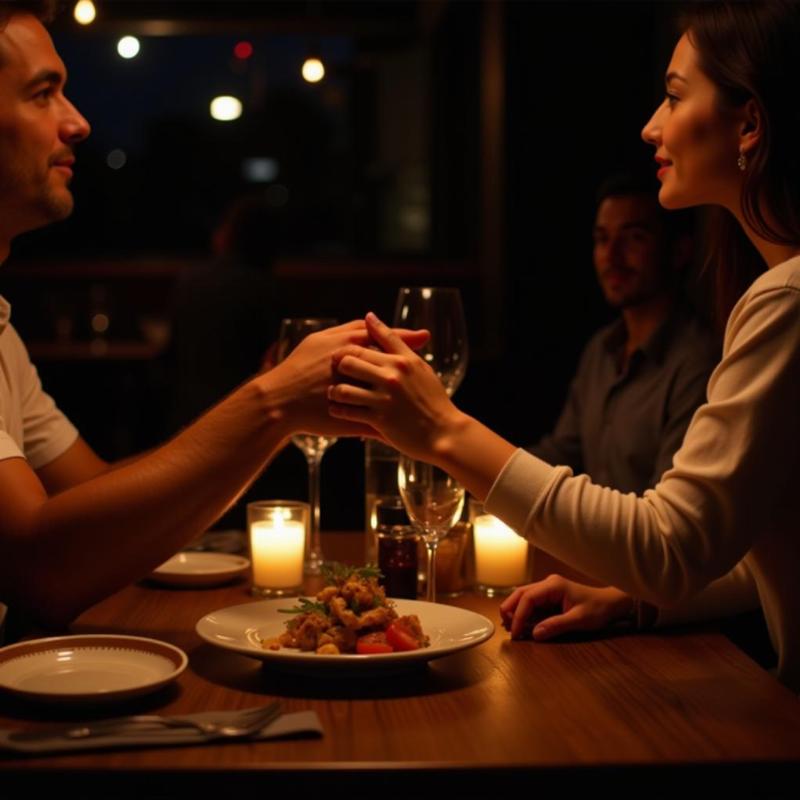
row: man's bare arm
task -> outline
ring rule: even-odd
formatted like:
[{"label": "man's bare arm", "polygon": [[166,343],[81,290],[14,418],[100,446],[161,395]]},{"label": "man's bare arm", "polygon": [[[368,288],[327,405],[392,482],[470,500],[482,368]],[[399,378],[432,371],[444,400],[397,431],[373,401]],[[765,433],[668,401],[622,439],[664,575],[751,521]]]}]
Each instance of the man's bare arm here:
[{"label": "man's bare arm", "polygon": [[75,482],[66,473],[65,464],[77,457],[86,476],[105,462],[92,459],[81,446],[62,463],[40,470],[41,480],[22,458],[0,461],[0,550],[0,600],[21,607],[45,624],[62,625],[96,601],[147,573],[215,520],[234,501],[263,468],[287,436],[296,431],[340,435],[365,433],[363,426],[329,419],[325,392],[332,379],[330,354],[344,343],[369,341],[362,323],[352,323],[307,338],[290,357],[268,373],[256,376],[168,443],[135,460]]}]

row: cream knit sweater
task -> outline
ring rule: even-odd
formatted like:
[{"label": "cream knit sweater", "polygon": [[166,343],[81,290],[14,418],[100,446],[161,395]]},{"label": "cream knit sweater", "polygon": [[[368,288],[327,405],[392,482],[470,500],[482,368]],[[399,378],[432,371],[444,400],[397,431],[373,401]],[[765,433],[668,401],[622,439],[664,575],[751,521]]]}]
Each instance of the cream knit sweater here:
[{"label": "cream knit sweater", "polygon": [[486,508],[549,553],[581,571],[660,607],[659,624],[716,617],[762,606],[779,659],[778,674],[783,682],[800,692],[800,256],[769,269],[754,282],[731,312],[725,334],[722,359],[708,382],[707,402],[696,411],[672,465],[655,488],[638,497],[592,484],[586,476],[573,477],[568,467],[553,467],[520,449],[507,462],[486,500]]}]

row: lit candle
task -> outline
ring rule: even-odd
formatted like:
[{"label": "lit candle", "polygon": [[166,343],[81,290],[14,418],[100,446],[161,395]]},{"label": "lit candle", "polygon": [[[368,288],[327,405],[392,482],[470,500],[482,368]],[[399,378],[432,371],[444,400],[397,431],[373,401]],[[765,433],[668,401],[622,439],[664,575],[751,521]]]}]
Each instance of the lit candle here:
[{"label": "lit candle", "polygon": [[301,522],[285,518],[281,508],[275,508],[271,519],[252,521],[250,525],[251,557],[253,566],[254,584],[259,587],[271,589],[289,589],[301,586],[303,574],[303,562],[305,539],[305,525]]},{"label": "lit candle", "polygon": [[509,587],[525,583],[527,576],[528,542],[498,519],[486,513],[473,519],[477,583],[489,587]]}]

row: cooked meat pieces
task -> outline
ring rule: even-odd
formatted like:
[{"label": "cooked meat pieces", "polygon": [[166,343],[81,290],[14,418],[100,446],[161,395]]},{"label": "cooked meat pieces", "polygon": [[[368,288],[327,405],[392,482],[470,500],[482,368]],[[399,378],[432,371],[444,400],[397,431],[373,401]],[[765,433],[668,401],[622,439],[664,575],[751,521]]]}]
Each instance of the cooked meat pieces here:
[{"label": "cooked meat pieces", "polygon": [[313,613],[307,613],[297,620],[297,624],[293,628],[292,633],[295,644],[291,645],[298,648],[302,651],[311,651],[317,649],[319,636],[328,629],[330,624],[329,620],[324,615]]},{"label": "cooked meat pieces", "polygon": [[318,643],[319,646],[330,644],[334,645],[340,653],[351,653],[355,651],[357,636],[355,630],[341,626],[333,626],[320,636]]},{"label": "cooked meat pieces", "polygon": [[[285,610],[296,616],[287,622],[285,631],[276,638],[262,640],[264,649],[297,648],[305,652],[315,651],[322,654],[356,653],[362,636],[374,636],[387,630],[398,617],[393,601],[387,601],[383,587],[379,586],[374,568],[354,569],[350,573],[335,564],[332,573],[334,584],[323,588],[314,600],[300,598],[297,606]],[[428,646],[430,640],[423,634],[418,617],[405,617],[407,630],[418,640],[421,646]]]},{"label": "cooked meat pieces", "polygon": [[367,629],[376,629],[385,630],[398,616],[393,608],[386,606],[379,606],[360,615],[358,619],[358,631],[362,632]]},{"label": "cooked meat pieces", "polygon": [[361,579],[356,575],[351,575],[341,588],[340,593],[350,607],[360,609],[368,609],[385,604],[385,592],[375,579],[365,580]]}]

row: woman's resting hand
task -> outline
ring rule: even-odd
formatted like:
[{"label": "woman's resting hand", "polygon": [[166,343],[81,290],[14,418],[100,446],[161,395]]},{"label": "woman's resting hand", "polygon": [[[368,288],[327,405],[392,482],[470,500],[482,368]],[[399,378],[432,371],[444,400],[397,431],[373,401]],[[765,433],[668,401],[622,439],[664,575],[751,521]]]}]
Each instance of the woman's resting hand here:
[{"label": "woman's resting hand", "polygon": [[635,608],[634,600],[627,594],[613,587],[591,587],[568,580],[558,575],[551,575],[544,580],[518,588],[501,604],[500,611],[504,627],[510,631],[512,638],[519,638],[531,634],[534,639],[543,641],[573,632],[601,630],[616,622],[631,618]]}]

